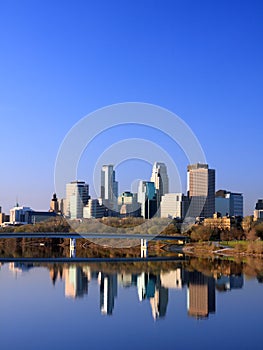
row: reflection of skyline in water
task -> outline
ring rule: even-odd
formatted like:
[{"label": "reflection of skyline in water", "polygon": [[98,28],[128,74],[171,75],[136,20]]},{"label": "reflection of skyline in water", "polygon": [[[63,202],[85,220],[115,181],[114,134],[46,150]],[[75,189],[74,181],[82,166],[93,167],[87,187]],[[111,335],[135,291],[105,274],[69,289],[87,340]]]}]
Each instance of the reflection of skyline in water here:
[{"label": "reflection of skyline in water", "polygon": [[[137,288],[138,301],[143,303],[148,302],[150,306],[153,319],[155,320],[164,318],[166,316],[169,299],[169,293],[172,291],[186,291],[187,301],[187,314],[191,317],[202,319],[216,312],[216,292],[225,292],[237,289],[242,289],[244,284],[244,278],[241,273],[235,274],[229,270],[229,275],[220,273],[209,276],[201,272],[195,270],[189,271],[181,266],[175,268],[167,271],[131,273],[123,271],[114,273],[107,272],[90,265],[63,265],[57,264],[53,266],[49,266],[49,274],[53,285],[55,285],[58,279],[64,281],[64,294],[66,298],[74,299],[83,297],[88,295],[88,285],[92,281],[98,284],[99,288],[98,290],[100,303],[98,309],[102,315],[110,315],[114,314],[114,309],[118,296],[118,289]],[[9,264],[9,269],[16,277],[20,274],[26,273],[36,266],[31,264],[13,262]]]}]

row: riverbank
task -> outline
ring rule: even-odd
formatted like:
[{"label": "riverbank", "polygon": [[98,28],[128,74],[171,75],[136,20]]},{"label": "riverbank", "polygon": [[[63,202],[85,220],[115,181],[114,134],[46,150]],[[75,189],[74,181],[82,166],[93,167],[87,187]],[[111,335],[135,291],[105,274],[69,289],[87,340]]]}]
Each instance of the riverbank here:
[{"label": "riverbank", "polygon": [[263,241],[229,241],[227,242],[205,242],[189,243],[184,246],[182,250],[184,254],[191,256],[204,257],[204,258],[209,257],[240,257],[238,258],[247,257],[253,257],[259,259],[263,259]]}]

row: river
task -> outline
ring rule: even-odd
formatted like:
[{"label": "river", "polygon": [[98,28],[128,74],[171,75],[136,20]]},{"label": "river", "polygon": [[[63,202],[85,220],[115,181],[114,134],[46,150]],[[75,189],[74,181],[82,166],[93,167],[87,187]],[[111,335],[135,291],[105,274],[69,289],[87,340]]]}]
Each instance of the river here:
[{"label": "river", "polygon": [[1,319],[0,317],[1,349],[9,350],[22,348],[27,349],[177,349],[262,349],[262,337],[261,333],[263,317],[263,274],[256,266],[224,260],[211,261],[192,258],[187,261],[139,262],[90,263],[23,263],[16,261],[1,264],[0,281]]}]

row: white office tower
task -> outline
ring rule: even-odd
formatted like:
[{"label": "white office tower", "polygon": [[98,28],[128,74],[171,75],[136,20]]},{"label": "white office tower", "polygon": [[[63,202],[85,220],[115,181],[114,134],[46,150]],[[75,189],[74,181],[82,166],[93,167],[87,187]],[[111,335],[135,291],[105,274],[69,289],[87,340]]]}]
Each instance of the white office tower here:
[{"label": "white office tower", "polygon": [[180,219],[184,218],[185,214],[185,203],[186,203],[184,194],[180,193],[169,193],[162,196],[161,203],[160,211],[161,213],[161,218],[172,218],[170,219],[176,218]]},{"label": "white office tower", "polygon": [[161,198],[164,194],[169,193],[169,179],[167,173],[167,168],[165,164],[160,162],[155,162],[153,166],[151,180],[154,184],[156,189],[157,195],[157,200],[159,204],[161,199]]},{"label": "white office tower", "polygon": [[83,209],[86,204],[87,204],[89,197],[89,185],[82,181],[75,181],[68,183],[66,186],[66,206],[67,204],[66,212],[66,216],[71,219],[78,219],[83,218]]},{"label": "white office tower", "polygon": [[118,197],[118,183],[115,179],[115,172],[113,169],[113,165],[103,165],[101,172],[101,196],[103,205],[107,208],[114,211],[117,211],[118,209],[117,201]]}]

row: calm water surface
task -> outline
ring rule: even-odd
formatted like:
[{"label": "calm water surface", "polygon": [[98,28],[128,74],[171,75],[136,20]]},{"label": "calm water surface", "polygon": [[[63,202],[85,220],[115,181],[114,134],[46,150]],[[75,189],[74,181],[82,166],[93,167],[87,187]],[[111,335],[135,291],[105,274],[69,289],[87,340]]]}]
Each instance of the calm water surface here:
[{"label": "calm water surface", "polygon": [[1,316],[0,321],[1,349],[176,349],[262,349],[263,293],[263,285],[260,278],[252,277],[248,278],[242,271],[242,267],[231,263],[224,263],[209,272],[205,271],[206,262],[204,260],[197,269],[198,264],[171,262],[97,264],[34,264],[8,263],[2,264],[0,272],[0,288]]}]

